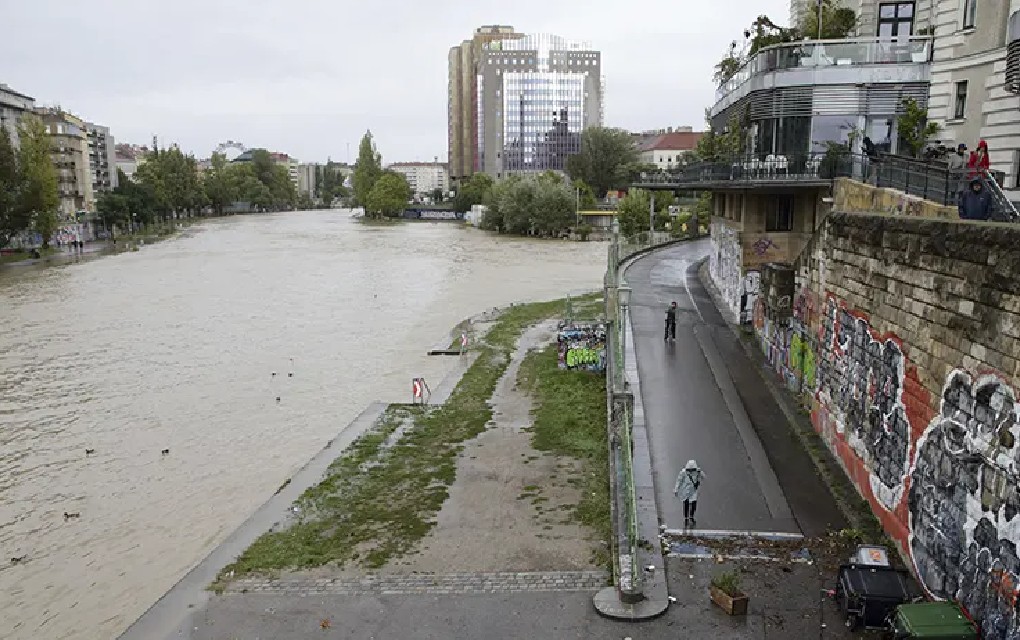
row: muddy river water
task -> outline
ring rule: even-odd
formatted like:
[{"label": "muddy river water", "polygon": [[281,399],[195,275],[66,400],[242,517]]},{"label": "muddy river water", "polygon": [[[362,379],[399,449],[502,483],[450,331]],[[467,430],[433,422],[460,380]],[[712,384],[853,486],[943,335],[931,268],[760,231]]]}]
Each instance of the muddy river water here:
[{"label": "muddy river water", "polygon": [[0,268],[0,639],[100,639],[114,638],[246,518],[371,400],[409,401],[412,376],[437,384],[454,363],[424,354],[458,321],[487,308],[520,300],[545,299],[601,286],[606,245],[499,238],[444,222],[375,227],[358,224],[342,211],[306,212],[212,220],[189,230],[184,236],[133,252],[58,266]]}]

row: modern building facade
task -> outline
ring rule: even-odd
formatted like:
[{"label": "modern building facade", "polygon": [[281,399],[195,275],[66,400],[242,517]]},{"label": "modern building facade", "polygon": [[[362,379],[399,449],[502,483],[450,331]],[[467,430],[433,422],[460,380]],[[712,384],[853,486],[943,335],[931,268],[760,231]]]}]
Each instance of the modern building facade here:
[{"label": "modern building facade", "polygon": [[114,139],[107,127],[90,123],[86,123],[89,153],[89,161],[92,177],[93,191],[97,198],[102,193],[109,193],[118,186],[118,182],[115,143]]},{"label": "modern building facade", "polygon": [[477,161],[477,114],[478,104],[477,81],[478,62],[484,45],[495,40],[505,40],[524,37],[508,25],[488,25],[477,28],[473,37],[450,49],[448,55],[448,148],[449,170],[452,181],[457,181],[480,170]]},{"label": "modern building facade", "polygon": [[[762,49],[731,78],[719,87],[716,104],[709,110],[712,129],[719,132],[738,127],[742,156],[726,167],[724,179],[711,186],[714,207],[710,271],[729,308],[746,322],[750,321],[764,264],[794,262],[810,237],[824,210],[823,199],[831,185],[826,160],[834,146],[860,153],[863,136],[868,136],[881,151],[896,152],[901,146],[897,123],[907,97],[927,109],[931,67],[932,37],[909,35],[930,27],[922,17],[932,15],[929,6],[922,15],[915,2],[863,2],[852,8],[861,12],[860,30],[870,32],[869,37],[788,43]],[[875,35],[889,32],[889,20],[896,20],[894,37]]]},{"label": "modern building facade", "polygon": [[41,108],[34,112],[42,120],[50,136],[52,148],[51,156],[57,172],[58,187],[60,199],[59,210],[65,221],[77,220],[79,212],[91,213],[95,211],[95,195],[93,187],[93,173],[90,163],[90,150],[87,123],[77,117],[58,108]]},{"label": "modern building facade", "polygon": [[579,152],[581,130],[602,124],[602,98],[601,55],[588,44],[552,35],[540,34],[505,40],[494,40],[485,44],[478,62],[477,85],[478,104],[476,166],[482,171],[496,178],[517,174],[548,171],[564,171],[568,157]]},{"label": "modern building facade", "polygon": [[437,162],[399,162],[390,164],[387,168],[403,175],[407,180],[415,197],[419,199],[426,196],[430,196],[437,189],[441,190],[444,194],[448,192],[450,188],[449,172],[446,164]]},{"label": "modern building facade", "polygon": [[1012,200],[1020,200],[1020,74],[1020,0],[989,2],[982,0],[935,0],[937,12],[929,117],[941,125],[940,140],[947,145],[967,144],[973,150],[982,138],[988,142],[991,169],[1006,173],[1004,188]]},{"label": "modern building facade", "polygon": [[651,136],[641,142],[638,147],[640,153],[639,158],[641,163],[645,165],[654,165],[661,170],[668,171],[680,168],[685,165],[688,157],[696,149],[698,142],[704,134],[700,132],[694,132],[692,127],[678,127],[675,131],[671,128],[657,135]]},{"label": "modern building facade", "polygon": [[16,149],[20,147],[18,126],[23,115],[32,112],[35,108],[35,99],[15,91],[5,84],[0,84],[0,126],[7,130]]}]

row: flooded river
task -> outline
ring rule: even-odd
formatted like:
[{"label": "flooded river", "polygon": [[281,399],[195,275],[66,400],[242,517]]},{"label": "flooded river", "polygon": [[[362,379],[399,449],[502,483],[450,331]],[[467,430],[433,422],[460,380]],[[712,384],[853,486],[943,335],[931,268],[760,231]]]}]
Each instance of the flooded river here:
[{"label": "flooded river", "polygon": [[114,639],[372,400],[409,401],[411,377],[424,376],[434,388],[453,364],[451,360],[423,355],[458,321],[488,307],[601,286],[606,245],[506,239],[444,223],[373,227],[357,224],[344,212],[306,212],[212,220],[176,239],[128,253],[59,266],[0,268],[0,639]]}]

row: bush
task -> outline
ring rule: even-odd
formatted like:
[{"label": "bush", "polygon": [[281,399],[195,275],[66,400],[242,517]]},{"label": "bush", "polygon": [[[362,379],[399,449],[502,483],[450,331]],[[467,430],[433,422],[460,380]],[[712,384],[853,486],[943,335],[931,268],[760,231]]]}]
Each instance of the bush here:
[{"label": "bush", "polygon": [[741,589],[741,580],[739,575],[735,570],[731,570],[718,574],[713,577],[711,582],[712,586],[722,591],[731,597],[736,597],[744,595]]}]

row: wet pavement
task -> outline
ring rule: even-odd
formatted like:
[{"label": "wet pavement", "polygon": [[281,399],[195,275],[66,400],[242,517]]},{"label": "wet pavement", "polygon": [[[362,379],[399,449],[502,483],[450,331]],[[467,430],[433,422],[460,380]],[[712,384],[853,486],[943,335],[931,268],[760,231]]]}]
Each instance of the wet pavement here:
[{"label": "wet pavement", "polygon": [[[436,640],[485,638],[489,640],[528,638],[551,640],[582,638],[593,640],[674,640],[678,638],[724,640],[787,640],[791,638],[837,639],[854,637],[847,632],[835,604],[821,594],[830,584],[813,563],[795,562],[669,558],[669,592],[677,599],[659,619],[637,623],[614,621],[600,617],[591,605],[591,592],[571,591],[470,594],[376,595],[326,595],[311,593],[304,595],[237,594],[214,597],[208,608],[191,618],[191,640],[219,640],[223,638],[273,638],[277,640],[296,640],[311,637],[331,639],[350,638],[381,640]],[[748,615],[730,617],[710,601],[707,588],[714,574],[731,569],[739,570],[744,591],[750,596]]]},{"label": "wet pavement", "polygon": [[[660,522],[672,530],[684,527],[682,505],[672,494],[675,478],[689,459],[696,459],[706,475],[699,493],[696,527],[719,530],[799,532],[782,495],[768,465],[764,464],[752,432],[749,438],[737,422],[744,418],[738,401],[735,406],[716,376],[725,375],[712,340],[712,328],[726,326],[691,268],[706,255],[711,245],[705,240],[656,251],[636,261],[625,273],[632,290],[631,313],[646,422],[648,429]],[[675,342],[664,340],[665,309],[675,300],[679,309]]]}]

